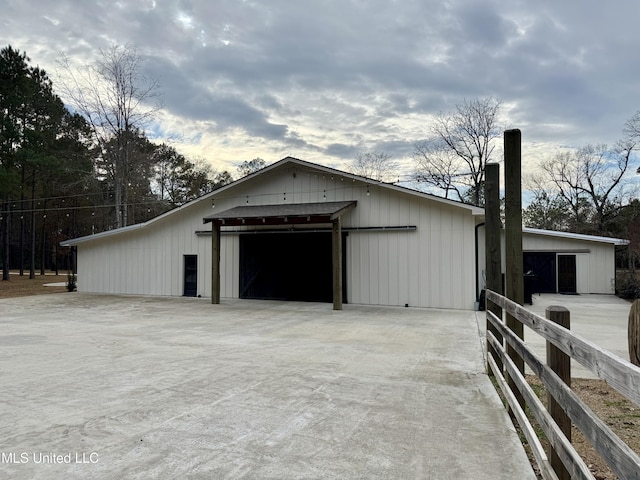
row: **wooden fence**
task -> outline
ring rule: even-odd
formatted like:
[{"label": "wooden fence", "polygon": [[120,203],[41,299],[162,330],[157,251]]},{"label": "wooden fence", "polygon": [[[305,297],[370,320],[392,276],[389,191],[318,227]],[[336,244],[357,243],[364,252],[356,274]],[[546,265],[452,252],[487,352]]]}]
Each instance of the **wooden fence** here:
[{"label": "wooden fence", "polygon": [[[487,305],[487,325],[494,327],[487,330],[488,363],[502,391],[530,446],[544,478],[553,480],[565,478],[580,479],[595,479],[587,466],[572,446],[562,422],[550,414],[527,383],[525,377],[507,353],[507,345],[520,356],[536,376],[540,378],[547,391],[574,425],[580,430],[620,479],[640,479],[640,457],[623,442],[571,389],[550,366],[538,359],[522,340],[508,327],[500,314],[492,313],[501,309],[547,340],[547,345],[553,345],[560,351],[582,364],[635,404],[640,406],[640,369],[591,342],[573,334],[570,330],[525,309],[516,303],[488,289],[486,293]],[[548,439],[552,449],[561,463],[560,468],[549,460],[520,403],[519,398],[523,399]],[[497,336],[491,330],[498,331]]]}]

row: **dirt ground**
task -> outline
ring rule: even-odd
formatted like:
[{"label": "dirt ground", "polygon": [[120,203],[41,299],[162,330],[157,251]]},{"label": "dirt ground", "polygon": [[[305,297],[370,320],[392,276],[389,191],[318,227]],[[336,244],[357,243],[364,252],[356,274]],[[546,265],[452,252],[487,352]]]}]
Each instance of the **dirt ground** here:
[{"label": "dirt ground", "polygon": [[[625,442],[636,452],[640,454],[640,408],[619,394],[602,380],[572,379],[572,388],[585,403]],[[45,287],[44,284],[66,282],[68,275],[36,275],[36,279],[29,279],[27,274],[21,276],[12,274],[9,281],[0,281],[0,298],[18,297],[23,296],[66,292],[66,287]],[[585,439],[583,435],[574,428],[572,435],[575,448],[584,460],[597,480],[616,480],[616,476]],[[536,377],[528,376],[528,380],[540,398],[546,403],[546,395],[544,388]],[[543,445],[548,446],[544,438]]]},{"label": "dirt ground", "polygon": [[[621,395],[602,380],[582,379],[573,378],[572,383],[572,388],[576,393],[600,419],[606,423],[633,451],[640,454],[640,408]],[[614,480],[618,478],[585,438],[583,434],[574,426],[572,430],[572,442],[577,452],[583,459],[597,480]],[[528,375],[527,380],[546,407],[546,392],[541,382],[537,377]],[[543,438],[542,443],[548,452],[549,445],[547,440]],[[542,478],[535,467],[535,461],[531,461],[538,476]],[[532,455],[528,452],[531,460]]]},{"label": "dirt ground", "polygon": [[47,274],[43,276],[36,274],[35,279],[29,279],[29,275],[27,271],[23,276],[16,274],[11,274],[8,281],[4,281],[0,280],[0,298],[20,297],[25,296],[66,292],[66,287],[62,286],[51,286],[45,287],[44,285],[50,283],[59,283],[67,281],[67,275],[57,275]]}]

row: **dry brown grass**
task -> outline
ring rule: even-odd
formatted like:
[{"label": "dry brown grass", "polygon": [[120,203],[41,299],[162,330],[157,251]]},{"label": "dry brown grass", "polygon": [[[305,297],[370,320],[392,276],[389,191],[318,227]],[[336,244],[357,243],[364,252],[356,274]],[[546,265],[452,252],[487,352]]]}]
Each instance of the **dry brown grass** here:
[{"label": "dry brown grass", "polygon": [[22,276],[12,273],[9,276],[9,281],[0,280],[0,298],[20,297],[33,295],[48,294],[66,292],[66,287],[58,287],[44,286],[45,284],[52,283],[67,282],[67,275],[52,275],[48,274],[43,276],[37,274],[34,279],[29,279],[28,271]]},{"label": "dry brown grass", "polygon": [[[620,394],[602,380],[584,379],[572,379],[572,389],[589,407],[617,435],[635,452],[640,454],[640,408]],[[597,480],[614,480],[618,478],[607,464],[579,430],[574,426],[572,430],[572,444]],[[546,392],[540,380],[536,376],[527,375],[527,380],[546,407]],[[528,452],[533,465],[539,478],[543,478],[538,473],[532,454]],[[541,441],[547,451],[549,447],[548,441],[544,437]],[[530,421],[535,420],[530,415]]]}]

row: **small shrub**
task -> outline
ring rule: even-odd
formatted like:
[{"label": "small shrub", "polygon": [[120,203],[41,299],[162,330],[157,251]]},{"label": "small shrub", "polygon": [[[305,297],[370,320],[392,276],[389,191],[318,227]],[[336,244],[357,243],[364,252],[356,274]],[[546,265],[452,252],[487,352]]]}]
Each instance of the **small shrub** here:
[{"label": "small shrub", "polygon": [[75,274],[69,273],[67,277],[67,288],[68,292],[72,292],[76,290],[77,284],[77,277]]},{"label": "small shrub", "polygon": [[616,284],[616,295],[624,299],[632,300],[640,298],[640,281],[635,272],[628,271],[619,275]]}]

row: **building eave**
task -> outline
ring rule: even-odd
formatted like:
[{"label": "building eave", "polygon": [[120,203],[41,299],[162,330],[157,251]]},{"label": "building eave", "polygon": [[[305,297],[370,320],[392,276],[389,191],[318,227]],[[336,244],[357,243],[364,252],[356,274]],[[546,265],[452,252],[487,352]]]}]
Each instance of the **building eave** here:
[{"label": "building eave", "polygon": [[569,232],[563,232],[523,227],[523,233],[538,235],[544,235],[554,237],[566,238],[570,239],[595,242],[612,244],[618,246],[629,245],[629,240],[617,238],[580,234]]},{"label": "building eave", "polygon": [[73,246],[90,241],[98,240],[122,233],[129,232],[141,229],[145,227],[149,222],[146,222],[116,229],[106,231],[91,235],[67,240],[60,242],[60,246],[67,247]]}]

